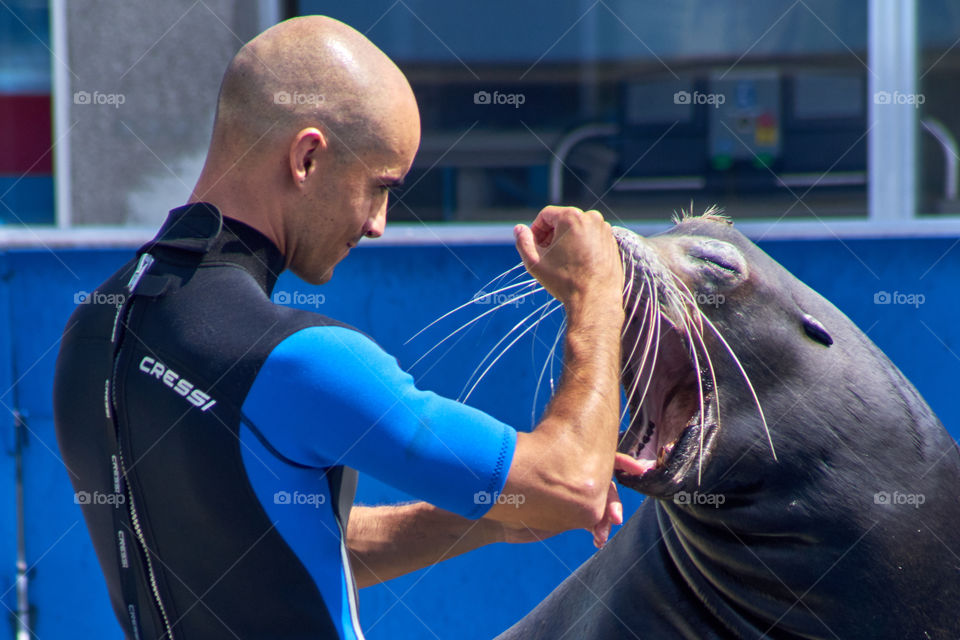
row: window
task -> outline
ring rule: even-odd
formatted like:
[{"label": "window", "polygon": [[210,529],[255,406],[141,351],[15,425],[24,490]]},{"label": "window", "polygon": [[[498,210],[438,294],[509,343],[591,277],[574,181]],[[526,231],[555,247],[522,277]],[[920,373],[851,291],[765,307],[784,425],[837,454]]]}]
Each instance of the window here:
[{"label": "window", "polygon": [[301,0],[298,13],[321,13],[341,19],[365,34],[397,62],[409,78],[419,100],[424,134],[421,149],[403,195],[390,211],[392,220],[500,220],[524,218],[549,200],[597,208],[616,219],[663,219],[693,198],[698,208],[717,202],[739,217],[865,216],[867,208],[867,2],[808,1],[651,3],[632,0],[452,3],[441,0],[376,0],[360,3]]},{"label": "window", "polygon": [[53,222],[53,180],[52,176],[49,12],[46,0],[9,0],[0,7],[0,225],[49,224]]},{"label": "window", "polygon": [[956,108],[960,95],[957,79],[960,70],[960,4],[947,0],[926,0],[918,3],[918,94],[913,98],[920,120],[920,135],[918,147],[918,209],[920,214],[960,214],[957,190],[959,155],[957,137],[960,133],[960,111]]}]

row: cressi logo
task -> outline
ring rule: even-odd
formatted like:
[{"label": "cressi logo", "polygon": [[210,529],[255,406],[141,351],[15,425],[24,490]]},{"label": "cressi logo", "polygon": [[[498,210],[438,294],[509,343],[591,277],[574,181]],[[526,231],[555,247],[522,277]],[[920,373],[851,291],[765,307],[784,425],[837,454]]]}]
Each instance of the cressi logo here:
[{"label": "cressi logo", "polygon": [[210,395],[196,388],[194,384],[161,362],[149,356],[145,356],[141,360],[138,367],[140,371],[156,379],[186,399],[189,403],[205,412],[216,404],[216,400],[212,399]]}]

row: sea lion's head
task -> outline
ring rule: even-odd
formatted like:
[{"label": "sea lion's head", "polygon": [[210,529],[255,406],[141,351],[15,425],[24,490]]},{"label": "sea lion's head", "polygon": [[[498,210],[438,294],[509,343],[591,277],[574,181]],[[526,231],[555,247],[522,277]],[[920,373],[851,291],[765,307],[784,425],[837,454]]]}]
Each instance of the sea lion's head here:
[{"label": "sea lion's head", "polygon": [[[839,365],[831,356],[836,335],[850,337],[855,349],[865,348],[858,329],[828,302],[808,288],[733,227],[729,219],[712,210],[699,217],[683,216],[671,230],[653,237],[643,237],[625,229],[616,229],[626,276],[622,382],[632,420],[619,441],[618,481],[647,495],[670,497],[680,492],[727,487],[749,468],[750,481],[757,482],[757,464],[776,464],[785,451],[802,448],[804,459],[812,455],[830,459],[832,445],[807,442],[794,425],[804,412],[804,403],[826,402],[840,410],[845,401],[842,392],[821,400],[828,390],[817,390],[824,371]],[[814,418],[810,428],[816,429],[820,421]]]}]

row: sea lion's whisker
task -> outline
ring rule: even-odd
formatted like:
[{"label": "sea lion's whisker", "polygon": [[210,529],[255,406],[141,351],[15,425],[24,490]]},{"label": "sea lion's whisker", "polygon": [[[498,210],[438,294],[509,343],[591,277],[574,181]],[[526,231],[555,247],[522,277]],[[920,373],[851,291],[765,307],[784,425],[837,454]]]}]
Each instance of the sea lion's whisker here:
[{"label": "sea lion's whisker", "polygon": [[685,315],[683,319],[683,326],[688,342],[696,374],[699,405],[700,427],[699,440],[700,438],[700,451],[701,455],[698,456],[698,487],[701,483],[702,477],[702,452],[705,427],[705,407],[700,365],[699,357],[697,353],[697,349],[693,337],[695,330],[693,326],[693,320],[689,310],[685,310]]},{"label": "sea lion's whisker", "polygon": [[[659,307],[659,298],[657,287],[651,285],[651,296],[648,300],[651,320],[651,324],[640,365],[637,369],[638,373],[634,381],[631,391],[628,395],[628,404],[632,403],[636,406],[642,407],[652,382],[659,351],[660,336],[662,328],[661,322],[662,314]],[[653,345],[653,355],[650,361],[649,371],[646,377],[646,383],[638,401],[634,402],[633,398],[645,368],[651,344]]]},{"label": "sea lion's whisker", "polygon": [[[698,305],[692,292],[683,280],[671,272],[678,290],[686,297],[688,317],[692,323],[696,318],[696,324],[689,327],[690,332],[688,336],[694,356],[700,394],[700,426],[698,460],[698,487],[702,480],[702,467],[705,432],[705,410],[700,369],[696,356],[697,343],[693,340],[696,338],[707,362],[711,378],[712,388],[714,392],[714,400],[717,410],[717,426],[719,427],[720,420],[719,393],[714,366],[705,342],[703,334],[703,319],[705,315]],[[694,309],[695,314],[689,312]]]},{"label": "sea lion's whisker", "polygon": [[[626,371],[629,363],[635,353],[640,340],[644,333],[649,315],[650,302],[647,299],[643,320],[640,327],[637,332],[633,346],[629,355],[624,361],[624,365],[620,373],[621,377]],[[638,295],[634,300],[634,303],[629,316],[625,321],[624,326],[624,333],[629,325],[633,320],[640,300],[648,284],[644,282]],[[622,332],[621,342],[624,336]]]},{"label": "sea lion's whisker", "polygon": [[[485,376],[496,363],[514,344],[535,327],[537,323],[532,324],[517,335],[490,363],[477,379],[464,397],[459,401],[466,402],[472,393]],[[549,316],[557,310],[562,308],[562,304],[558,304],[545,315]],[[547,305],[557,302],[552,299],[544,304]]]},{"label": "sea lion's whisker", "polygon": [[[655,323],[655,330],[652,335],[653,349],[653,354],[646,383],[639,400],[639,405],[643,403],[651,385],[656,364],[659,354],[659,347],[662,329],[662,313],[659,308],[659,295],[656,287],[652,286],[653,301],[652,306],[652,312]],[[644,363],[646,360],[646,349],[644,355]]]},{"label": "sea lion's whisker", "polygon": [[770,432],[760,402],[753,385],[739,359],[719,330],[709,318],[704,313],[703,318],[707,324],[723,345],[740,371],[750,392],[758,411],[774,460],[778,461]]},{"label": "sea lion's whisker", "polygon": [[[542,286],[537,286],[528,291],[518,294],[490,309],[469,321],[463,324],[445,337],[419,357],[410,367],[411,369],[415,366],[445,342],[461,331],[476,323],[484,317],[510,304],[516,304],[519,300],[543,290]],[[475,303],[475,299],[458,308],[458,309],[473,303]],[[530,286],[537,281],[533,281],[533,283],[526,283]]]},{"label": "sea lion's whisker", "polygon": [[[466,302],[447,312],[440,316],[409,338],[402,344],[406,345],[433,326],[451,315],[471,305],[477,304],[484,299],[498,294],[509,289],[531,285],[535,283],[540,284],[533,278],[522,282],[511,284],[480,296],[475,296]],[[512,298],[505,303],[511,303],[517,298]]]},{"label": "sea lion's whisker", "polygon": [[[653,320],[652,315],[653,310],[652,301],[648,298],[645,304],[643,319],[640,327],[637,332],[635,340],[629,356],[625,361],[624,366],[620,374],[621,378],[625,375],[640,343],[641,338],[645,337],[646,341],[644,351],[641,356],[640,362],[636,369],[637,373],[629,389],[625,389],[626,403],[621,413],[620,419],[623,420],[632,401],[633,395],[636,391],[640,375],[646,365],[651,337]],[[645,282],[640,292],[647,288]],[[647,331],[648,321],[651,328]]]},{"label": "sea lion's whisker", "polygon": [[551,397],[555,392],[554,381],[555,377],[553,372],[554,370],[556,359],[556,348],[557,340],[564,335],[567,326],[566,317],[564,317],[559,327],[557,337],[554,343],[554,347],[551,351],[550,358],[551,358],[550,371],[550,383]]},{"label": "sea lion's whisker", "polygon": [[[635,354],[642,337],[646,339],[644,350],[641,356],[640,362],[636,368],[636,375],[629,389],[625,389],[626,403],[621,413],[620,420],[624,418],[638,386],[640,378],[645,368],[652,339],[653,329],[653,316],[654,310],[652,297],[648,297],[645,302],[642,322],[636,336],[630,356],[625,361],[625,365],[620,374],[621,378],[626,372],[629,364]],[[648,286],[646,278],[641,288],[641,295]],[[639,296],[634,301],[639,301]]]},{"label": "sea lion's whisker", "polygon": [[[636,308],[642,295],[643,289],[634,299],[633,306],[629,311],[624,307],[625,314],[624,323],[621,332],[621,340],[624,337],[629,326]],[[622,300],[629,300],[633,290],[633,285],[635,270],[635,263],[631,262],[630,267],[630,275],[626,279]],[[621,257],[622,261],[625,258]],[[626,269],[626,264],[623,268]]]},{"label": "sea lion's whisker", "polygon": [[565,325],[565,321],[559,328],[554,339],[549,352],[537,380],[531,413],[531,422],[535,424],[537,402],[542,382],[548,366],[550,367],[551,371],[550,381],[551,397],[553,393],[553,367],[556,349],[563,332]]},{"label": "sea lion's whisker", "polygon": [[[531,409],[532,421],[532,427],[535,423],[536,403],[543,374],[549,360],[545,360],[544,367],[541,371],[541,374],[538,378]],[[537,336],[538,327],[535,327],[533,334],[533,340],[531,340],[531,360],[535,361],[536,356]],[[547,306],[543,306],[543,311],[541,312],[541,316],[536,322],[537,325],[542,322],[547,312]],[[559,339],[559,332],[555,339]],[[550,354],[552,355],[552,347]]]},{"label": "sea lion's whisker", "polygon": [[[707,367],[711,378],[711,387],[714,393],[713,398],[716,408],[716,415],[717,427],[719,430],[720,424],[720,408],[719,393],[714,366],[701,329],[695,329],[694,333],[702,350],[707,363]],[[698,481],[698,486],[702,476],[702,463],[705,433],[704,421],[705,417],[705,408],[701,403],[701,427],[699,440]],[[697,307],[698,314],[702,316],[704,312]]]},{"label": "sea lion's whisker", "polygon": [[[523,263],[522,261],[492,279],[479,289],[483,290],[493,285],[504,278],[512,272],[523,267]],[[514,275],[507,284],[514,281],[523,276],[526,272],[526,270],[521,270],[520,273]]]},{"label": "sea lion's whisker", "polygon": [[[556,300],[551,298],[518,322],[501,337],[493,346],[483,358],[468,378],[464,386],[464,391],[479,371],[491,356],[496,352],[500,345],[509,338],[512,334],[523,326],[530,318],[544,310]],[[530,324],[527,330],[535,328],[542,320],[543,316]]]}]

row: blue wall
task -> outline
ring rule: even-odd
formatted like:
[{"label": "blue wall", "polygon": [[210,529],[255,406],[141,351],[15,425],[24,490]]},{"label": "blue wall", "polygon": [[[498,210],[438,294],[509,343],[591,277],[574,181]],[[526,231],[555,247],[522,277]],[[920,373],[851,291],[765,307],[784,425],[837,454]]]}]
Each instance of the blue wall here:
[{"label": "blue wall", "polygon": [[[57,450],[50,405],[50,390],[59,337],[78,291],[92,289],[130,255],[130,251],[31,250],[0,253],[0,386],[2,407],[27,412],[30,434],[25,457],[27,535],[35,634],[41,638],[119,638],[102,580]],[[955,436],[960,435],[960,408],[954,400],[960,364],[960,304],[956,284],[960,277],[960,240],[946,239],[775,241],[761,243],[764,249],[847,313],[913,381]],[[371,640],[401,638],[489,638],[523,615],[593,551],[588,533],[573,531],[540,544],[517,546],[495,545],[361,593],[361,618]],[[461,312],[404,346],[405,341],[437,316],[465,301],[486,282],[518,261],[512,247],[371,248],[356,251],[338,270],[332,282],[315,291],[288,274],[282,277],[277,290],[324,293],[319,311],[352,324],[371,334],[406,367],[453,329],[489,306]],[[471,402],[504,420],[527,429],[531,423],[532,400],[538,376],[557,327],[556,314],[533,336],[521,340],[481,383]],[[424,386],[456,397],[479,360],[508,329],[537,307],[526,302],[482,322],[461,341],[451,340],[412,370]],[[11,419],[4,417],[0,463],[0,603],[14,610],[15,524]],[[402,499],[402,495],[369,479],[361,479],[359,501],[369,503]],[[878,291],[924,295],[922,306],[873,304]],[[626,491],[628,513],[639,504],[639,496]],[[12,638],[11,625],[0,622],[0,640]]]}]

